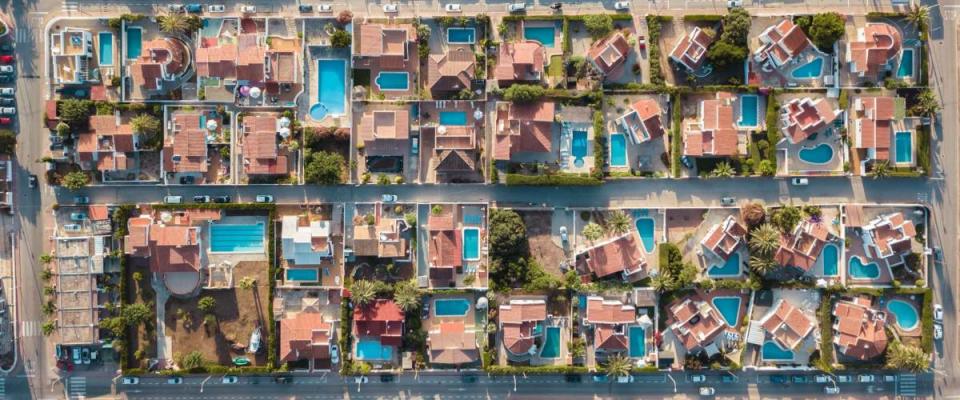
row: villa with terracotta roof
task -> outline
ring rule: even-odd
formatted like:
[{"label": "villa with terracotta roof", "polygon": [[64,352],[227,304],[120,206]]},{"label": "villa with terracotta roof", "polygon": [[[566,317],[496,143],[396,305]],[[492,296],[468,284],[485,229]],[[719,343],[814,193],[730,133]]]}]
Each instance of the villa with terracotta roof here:
[{"label": "villa with terracotta roof", "polygon": [[789,18],[785,18],[776,24],[767,28],[760,34],[759,39],[761,46],[754,51],[753,59],[767,71],[780,68],[794,60],[803,50],[812,45],[809,39],[800,27],[794,24]]},{"label": "villa with terracotta roof", "polygon": [[602,74],[607,75],[612,73],[619,68],[624,65],[628,57],[631,47],[624,35],[620,32],[616,32],[611,35],[592,44],[588,51],[588,58],[592,63]]},{"label": "villa with terracotta roof", "polygon": [[586,309],[583,315],[582,324],[593,328],[593,345],[597,354],[607,356],[629,352],[630,341],[628,336],[629,328],[637,325],[636,307],[630,304],[625,304],[619,300],[607,299],[597,296],[588,296],[587,300]]},{"label": "villa with terracotta roof", "polygon": [[880,22],[871,22],[862,27],[858,27],[856,31],[856,38],[847,42],[846,46],[845,59],[851,73],[860,78],[868,78],[876,82],[883,79],[883,73],[894,68],[898,63],[902,48],[902,39],[900,31],[895,27],[889,24]]},{"label": "villa with terracotta roof", "polygon": [[177,182],[184,177],[189,177],[199,184],[205,182],[204,176],[208,171],[208,150],[207,133],[201,125],[201,113],[193,111],[177,111],[172,114],[170,123],[166,124],[166,134],[164,138],[164,146],[162,151],[163,165],[163,171],[168,184]]},{"label": "villa with terracotta roof", "polygon": [[476,56],[468,45],[450,45],[445,54],[432,54],[428,57],[426,85],[435,98],[439,97],[456,95],[465,89],[470,89],[475,75],[475,68]]},{"label": "villa with terracotta roof", "polygon": [[760,325],[770,339],[776,342],[782,348],[788,350],[795,349],[813,333],[816,323],[815,317],[812,315],[812,311],[796,306],[785,299],[781,297],[763,318],[759,320]]},{"label": "villa with terracotta roof", "polygon": [[632,282],[643,278],[648,275],[646,254],[640,248],[641,244],[635,232],[628,232],[621,236],[597,243],[576,255],[575,264],[578,272],[582,275],[592,275],[600,279],[612,277]]},{"label": "villa with terracotta roof", "polygon": [[876,358],[885,353],[888,341],[885,330],[885,320],[883,312],[873,307],[871,299],[866,296],[858,296],[851,299],[842,299],[835,302],[833,309],[835,321],[832,327],[833,331],[833,342],[837,347],[838,352],[844,356],[860,361],[868,361]]},{"label": "villa with terracotta roof", "polygon": [[[427,243],[426,253],[427,271],[421,279],[427,279],[430,288],[486,287],[487,279],[485,257],[482,250],[486,245],[486,204],[421,204],[419,213],[428,213],[424,239]],[[465,278],[472,277],[470,281]]]},{"label": "villa with terracotta roof", "polygon": [[289,135],[289,129],[281,127],[281,119],[274,115],[247,115],[242,122],[241,135],[242,160],[244,173],[250,176],[256,176],[287,175],[289,170],[287,155],[281,153],[278,147],[278,135],[281,130],[286,129]]},{"label": "villa with terracotta roof", "polygon": [[314,206],[314,209],[325,207],[329,209],[322,212],[311,211],[281,216],[280,239],[281,266],[286,272],[295,271],[314,277],[316,279],[283,279],[283,285],[293,287],[315,286],[324,287],[342,287],[343,272],[342,257],[342,205],[327,205],[325,206]]},{"label": "villa with terracotta roof", "polygon": [[457,273],[462,272],[463,264],[462,256],[463,252],[462,236],[459,229],[458,207],[444,207],[440,213],[431,212],[427,224],[429,238],[428,251],[428,263],[430,283],[430,287],[448,287],[455,286]]},{"label": "villa with terracotta roof", "polygon": [[543,77],[547,60],[545,47],[538,42],[530,40],[516,42],[508,42],[500,44],[499,56],[493,69],[492,78],[497,80],[501,88],[517,82],[539,82]]},{"label": "villa with terracotta roof", "polygon": [[554,148],[553,137],[553,129],[556,104],[552,101],[540,101],[527,104],[501,102],[497,104],[496,125],[494,135],[494,160],[501,161],[509,161],[518,153],[552,153]]},{"label": "villa with terracotta roof", "polygon": [[406,156],[409,145],[410,131],[410,110],[406,108],[375,108],[364,111],[358,124],[357,131],[358,139],[363,145],[363,151],[366,156]]},{"label": "villa with terracotta roof", "polygon": [[695,27],[689,33],[681,38],[670,52],[669,57],[672,61],[684,67],[689,71],[697,71],[702,65],[706,58],[708,47],[713,43],[714,39],[699,27]]},{"label": "villa with terracotta roof", "polygon": [[[259,86],[264,82],[267,62],[267,48],[260,33],[244,31],[237,34],[235,40],[227,41],[209,41],[203,40],[198,42],[199,46],[195,52],[197,77],[200,81],[212,78],[219,80],[221,86],[234,85],[234,93],[241,88],[238,82],[246,82],[250,85]],[[197,88],[205,88],[202,84]]]},{"label": "villa with terracotta roof", "polygon": [[618,125],[625,129],[628,134],[627,136],[635,143],[642,143],[663,136],[665,132],[662,117],[662,110],[659,103],[655,100],[646,98],[642,98],[633,103],[628,109],[627,112],[616,120]]},{"label": "villa with terracotta roof", "polygon": [[698,293],[673,303],[667,307],[667,324],[669,329],[688,354],[696,353],[711,346],[727,326],[725,321],[711,303],[703,299]]},{"label": "villa with terracotta roof", "polygon": [[546,302],[542,299],[511,299],[508,303],[500,305],[498,316],[499,331],[502,343],[507,352],[508,356],[514,356],[522,358],[526,357],[534,346],[543,342],[544,322],[547,317]]},{"label": "villa with terracotta roof", "polygon": [[431,364],[454,365],[463,365],[477,362],[481,358],[477,343],[477,334],[474,328],[468,328],[463,321],[452,321],[450,322],[440,322],[435,328],[428,332],[427,342],[429,350],[429,360]]},{"label": "villa with terracotta roof", "polygon": [[[910,132],[906,115],[906,100],[900,97],[884,96],[862,96],[853,99],[853,106],[850,113],[851,128],[850,126],[851,148],[861,153],[861,174],[866,174],[866,162],[888,160],[892,163],[898,160],[891,156],[894,150],[894,135],[898,132]],[[911,153],[910,162],[915,157]]]},{"label": "villa with terracotta roof", "polygon": [[384,215],[382,204],[376,203],[373,215],[373,224],[369,224],[360,217],[353,224],[353,238],[351,251],[358,257],[374,257],[384,259],[391,259],[395,261],[412,261],[412,254],[410,241],[411,235],[410,228],[402,217],[395,218]]},{"label": "villa with terracotta roof", "polygon": [[328,363],[331,356],[331,345],[336,343],[336,321],[328,320],[324,314],[319,312],[300,312],[291,317],[279,320],[279,363],[291,363],[301,361],[308,361],[308,370],[313,370],[319,365]]},{"label": "villa with terracotta roof", "polygon": [[156,96],[161,96],[178,87],[180,78],[184,75],[191,63],[189,51],[180,39],[169,37],[160,37],[153,40],[147,41],[142,44],[142,54],[127,66],[127,74],[133,79],[130,88],[130,100],[146,100]]},{"label": "villa with terracotta roof", "polygon": [[[98,81],[104,78],[93,72],[99,61],[94,57],[94,35],[90,30],[81,28],[67,27],[60,28],[51,29],[50,45],[51,67],[53,71],[53,83],[61,85],[83,84]],[[115,54],[111,54],[111,58],[120,58]],[[119,42],[115,38],[111,37],[114,42]],[[100,62],[106,64],[105,59]],[[117,64],[115,61],[110,64]]]},{"label": "villa with terracotta roof", "polygon": [[786,139],[795,144],[802,142],[812,135],[825,129],[840,115],[841,111],[836,109],[824,98],[813,99],[809,97],[795,98],[782,105],[780,114],[781,129]]},{"label": "villa with terracotta roof", "polygon": [[353,50],[354,68],[370,70],[371,84],[371,89],[376,92],[380,92],[375,82],[381,72],[408,72],[407,90],[381,92],[387,94],[407,94],[416,90],[416,86],[408,80],[415,78],[419,63],[416,47],[416,31],[413,25],[407,23],[395,24],[387,24],[368,22],[354,24],[354,39]]},{"label": "villa with terracotta roof", "polygon": [[[377,299],[367,304],[354,307],[353,314],[353,324],[352,331],[354,339],[354,360],[367,360],[379,362],[394,362],[399,359],[399,350],[404,333],[404,313],[393,300]],[[362,354],[360,350],[360,343],[368,341],[377,343],[377,354]]]},{"label": "villa with terracotta roof", "polygon": [[747,152],[748,132],[740,129],[735,118],[735,104],[737,104],[737,95],[726,92],[716,92],[716,98],[701,101],[697,110],[697,118],[695,122],[684,124],[683,154],[691,157],[728,157],[745,156]]},{"label": "villa with terracotta roof", "polygon": [[[134,260],[149,265],[150,271],[163,281],[168,290],[173,294],[182,295],[190,294],[199,287],[201,270],[204,266],[205,260],[199,227],[189,223],[179,224],[162,222],[147,215],[128,219],[128,233],[124,238],[124,252]],[[217,213],[208,215],[196,215],[201,219],[218,220],[221,214]],[[184,221],[190,221],[193,216],[185,212]]]},{"label": "villa with terracotta roof", "polygon": [[780,266],[797,268],[805,272],[809,271],[819,258],[825,244],[838,239],[831,231],[825,222],[813,222],[809,220],[799,222],[791,234],[781,234],[780,244],[775,253],[774,258]]},{"label": "villa with terracotta roof", "polygon": [[746,242],[747,229],[741,224],[737,220],[736,216],[730,215],[720,223],[712,226],[702,240],[701,245],[707,250],[714,254],[725,261],[739,249],[745,246]]},{"label": "villa with terracotta roof", "polygon": [[137,169],[136,160],[139,151],[140,135],[134,132],[129,120],[122,118],[120,112],[116,112],[112,115],[91,115],[88,122],[89,127],[88,131],[79,133],[76,146],[76,159],[82,170],[99,172],[102,180],[106,181],[111,174]]},{"label": "villa with terracotta roof", "polygon": [[917,233],[916,227],[912,220],[906,218],[902,212],[897,212],[879,216],[868,222],[860,228],[860,237],[863,243],[863,249],[869,258],[881,260],[889,267],[903,263],[903,257],[912,251],[912,242]]}]

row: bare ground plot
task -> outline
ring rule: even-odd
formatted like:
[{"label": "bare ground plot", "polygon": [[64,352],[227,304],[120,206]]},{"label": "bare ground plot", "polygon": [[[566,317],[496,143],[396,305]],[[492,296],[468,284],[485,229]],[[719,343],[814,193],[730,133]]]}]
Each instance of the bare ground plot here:
[{"label": "bare ground plot", "polygon": [[[238,282],[245,277],[254,277],[257,284],[251,289],[243,289],[236,287],[230,290],[203,290],[199,296],[189,299],[181,299],[171,298],[166,304],[166,317],[167,335],[172,338],[174,355],[185,354],[195,350],[202,352],[205,359],[223,365],[230,365],[234,357],[245,355],[256,365],[266,365],[268,350],[263,350],[254,357],[234,348],[248,346],[251,334],[258,325],[262,326],[263,344],[269,343],[268,332],[268,317],[265,309],[269,305],[268,286],[268,262],[239,262],[234,270],[234,283]],[[204,326],[204,314],[197,306],[198,301],[205,296],[213,297],[217,303],[214,312],[218,322],[212,326]]]},{"label": "bare ground plot", "polygon": [[667,240],[672,243],[682,245],[687,241],[693,239],[693,235],[704,219],[704,215],[708,211],[704,209],[668,209],[666,212],[666,220]]},{"label": "bare ground plot", "polygon": [[527,228],[529,251],[546,271],[551,274],[557,276],[562,276],[563,272],[560,269],[560,265],[566,258],[564,250],[558,246],[554,239],[552,232],[552,211],[519,211]]},{"label": "bare ground plot", "polygon": [[[156,351],[155,316],[151,316],[146,323],[130,329],[129,340],[126,346],[127,367],[132,368],[147,368],[147,358],[156,358]],[[126,290],[125,299],[125,304],[144,303],[151,303],[149,309],[154,310],[155,293],[150,284],[151,274],[147,265],[135,265],[131,262],[126,267],[125,286]],[[139,272],[142,277],[141,281],[137,282],[132,279],[132,275]],[[141,360],[137,359],[134,355],[139,350],[143,350]]]}]

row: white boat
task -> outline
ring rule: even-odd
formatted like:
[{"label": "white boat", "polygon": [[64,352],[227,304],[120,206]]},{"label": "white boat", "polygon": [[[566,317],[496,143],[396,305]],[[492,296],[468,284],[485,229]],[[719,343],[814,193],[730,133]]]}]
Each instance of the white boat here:
[{"label": "white boat", "polygon": [[248,349],[248,353],[254,354],[258,353],[261,347],[261,342],[262,338],[260,326],[257,326],[252,333],[250,339],[250,343]]}]

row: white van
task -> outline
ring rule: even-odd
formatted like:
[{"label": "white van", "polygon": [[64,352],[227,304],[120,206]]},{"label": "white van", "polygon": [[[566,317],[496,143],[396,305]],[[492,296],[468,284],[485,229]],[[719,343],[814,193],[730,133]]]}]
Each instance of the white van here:
[{"label": "white van", "polygon": [[165,196],[162,201],[166,204],[182,204],[183,201],[182,196]]}]

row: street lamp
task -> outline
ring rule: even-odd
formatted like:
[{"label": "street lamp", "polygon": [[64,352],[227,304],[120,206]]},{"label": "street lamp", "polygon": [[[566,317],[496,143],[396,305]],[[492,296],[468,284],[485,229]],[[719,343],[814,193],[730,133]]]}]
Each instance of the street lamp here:
[{"label": "street lamp", "polygon": [[677,384],[674,378],[668,373],[667,372],[666,377],[670,379],[673,384],[673,392],[676,393],[677,393]]}]

